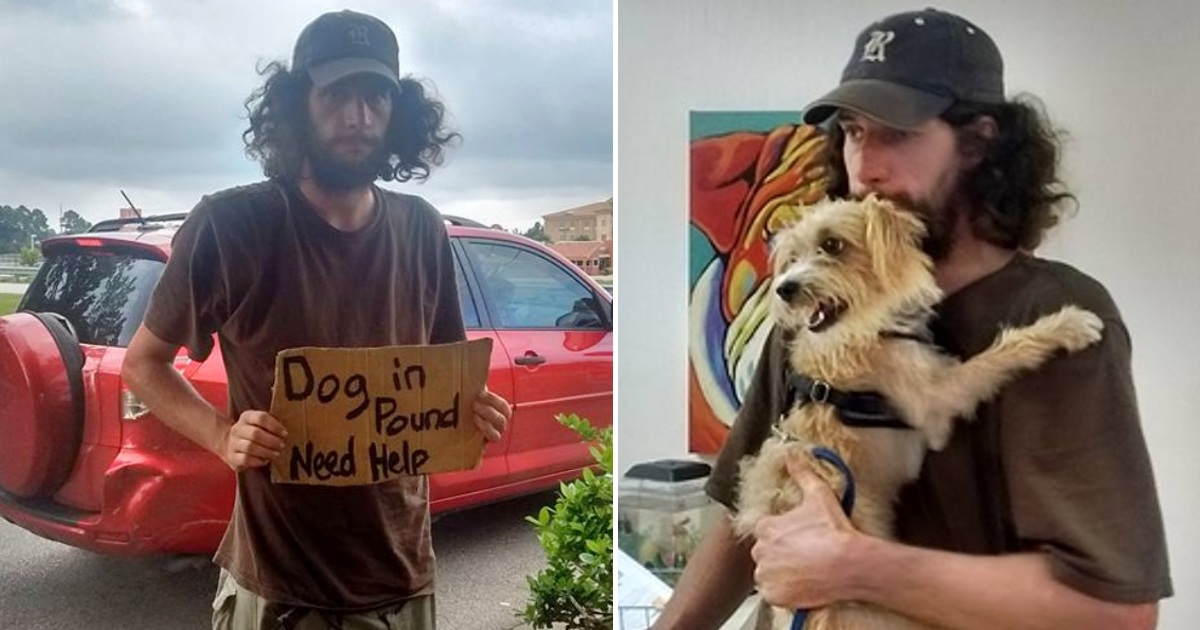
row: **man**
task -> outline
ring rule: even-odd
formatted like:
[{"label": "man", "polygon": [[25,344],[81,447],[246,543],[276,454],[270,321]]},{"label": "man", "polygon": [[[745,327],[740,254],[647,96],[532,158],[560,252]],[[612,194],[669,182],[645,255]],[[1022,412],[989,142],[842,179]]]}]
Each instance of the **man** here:
[{"label": "man", "polygon": [[[420,475],[372,485],[334,488],[271,483],[267,464],[281,453],[286,430],[268,413],[276,352],[302,346],[352,347],[453,342],[464,338],[449,240],[441,217],[425,200],[376,187],[374,180],[424,178],[454,135],[443,129],[443,105],[426,97],[419,82],[399,75],[398,46],[393,32],[375,17],[346,11],[322,15],[299,34],[290,71],[278,62],[265,68],[266,84],[247,101],[250,125],[244,136],[249,154],[259,158],[270,180],[205,196],[175,236],[171,257],[126,356],[123,374],[130,387],[165,423],[222,458],[237,474],[237,499],[229,527],[214,560],[223,568],[214,609],[214,628],[434,627],[432,554],[427,479]],[[210,354],[212,333],[218,333],[229,382],[230,416],[211,407],[172,369],[173,356],[182,344],[196,360]],[[474,422],[489,440],[498,440],[511,414],[508,402],[485,390],[474,403]]]},{"label": "man", "polygon": [[[928,252],[935,258],[937,281],[946,294],[933,329],[936,343],[964,358],[983,350],[1002,324],[1023,325],[1070,302],[1096,312],[1105,322],[1104,338],[1096,347],[1052,360],[1041,369],[1016,380],[978,410],[975,422],[959,424],[950,446],[928,457],[920,480],[905,490],[898,507],[897,542],[868,538],[855,530],[827,486],[796,462],[788,467],[805,491],[805,503],[793,511],[761,521],[753,541],[737,541],[723,518],[694,556],[655,628],[716,628],[744,598],[754,582],[768,603],[798,610],[851,599],[882,606],[934,626],[955,629],[1038,628],[1153,628],[1159,599],[1172,595],[1160,513],[1133,392],[1128,334],[1108,294],[1097,282],[1066,265],[1030,255],[1057,218],[1057,206],[1072,199],[1056,176],[1058,145],[1042,114],[1028,103],[1005,100],[1000,52],[985,31],[957,16],[930,9],[890,16],[862,31],[839,87],[806,108],[803,120],[829,129],[832,194],[858,196],[873,192],[914,205],[929,224]],[[738,459],[757,451],[774,421],[789,407],[785,378],[787,341],[775,330],[706,490],[723,505],[734,506]]]}]

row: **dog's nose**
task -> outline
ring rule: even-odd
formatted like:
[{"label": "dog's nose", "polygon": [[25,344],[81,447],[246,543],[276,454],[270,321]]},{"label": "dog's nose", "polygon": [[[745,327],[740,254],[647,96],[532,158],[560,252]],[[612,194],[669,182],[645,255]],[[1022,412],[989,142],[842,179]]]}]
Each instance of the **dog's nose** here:
[{"label": "dog's nose", "polygon": [[785,302],[790,302],[800,290],[801,286],[798,281],[789,279],[779,284],[776,288],[777,295]]}]

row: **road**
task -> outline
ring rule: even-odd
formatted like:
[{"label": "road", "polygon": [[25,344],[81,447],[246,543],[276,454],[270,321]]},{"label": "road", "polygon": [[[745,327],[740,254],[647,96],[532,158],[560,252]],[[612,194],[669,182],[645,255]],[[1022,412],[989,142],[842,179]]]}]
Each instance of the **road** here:
[{"label": "road", "polygon": [[[202,629],[210,627],[210,607],[216,583],[216,569],[204,558],[176,558],[122,559],[101,556],[36,537],[0,518],[0,627],[34,630],[111,630]],[[553,493],[545,493],[444,516],[434,526],[434,543],[438,566],[437,613],[439,628],[454,630],[507,630],[525,628],[515,616],[528,596],[524,577],[544,567],[544,557],[531,526],[522,518],[553,502]]]}]

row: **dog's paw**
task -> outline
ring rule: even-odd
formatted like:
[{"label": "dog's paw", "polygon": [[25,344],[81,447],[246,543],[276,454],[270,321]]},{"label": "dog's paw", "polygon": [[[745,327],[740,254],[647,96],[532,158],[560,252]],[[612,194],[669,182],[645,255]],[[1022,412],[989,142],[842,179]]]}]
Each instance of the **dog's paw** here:
[{"label": "dog's paw", "polygon": [[1069,352],[1074,352],[1087,347],[1101,340],[1104,323],[1098,316],[1091,312],[1076,306],[1069,305],[1064,307],[1059,312],[1049,316],[1057,319],[1055,328],[1057,341]]}]

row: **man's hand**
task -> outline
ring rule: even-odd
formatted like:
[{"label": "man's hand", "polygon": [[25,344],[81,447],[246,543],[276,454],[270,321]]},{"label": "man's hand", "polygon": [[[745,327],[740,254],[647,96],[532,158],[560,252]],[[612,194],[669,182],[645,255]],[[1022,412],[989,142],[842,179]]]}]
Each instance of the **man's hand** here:
[{"label": "man's hand", "polygon": [[756,566],[754,578],[764,599],[770,604],[793,609],[807,609],[825,606],[845,598],[848,571],[846,552],[860,534],[853,528],[829,486],[802,461],[789,457],[787,470],[801,487],[804,499],[800,506],[784,514],[763,518],[755,528],[756,542],[751,551]]},{"label": "man's hand", "polygon": [[473,405],[475,423],[488,441],[495,442],[500,440],[508,422],[511,418],[512,412],[510,404],[504,399],[491,391],[485,386]]},{"label": "man's hand", "polygon": [[1154,628],[1157,620],[1157,603],[1125,604],[1104,601],[1079,593],[1055,578],[1047,556],[1036,552],[993,556],[960,554],[909,546],[859,533],[844,515],[832,491],[803,461],[788,461],[788,471],[805,492],[802,505],[782,515],[764,518],[755,530],[758,540],[750,552],[758,565],[754,576],[765,602],[789,609],[815,608],[841,601],[855,600],[881,606],[934,627],[966,630],[1004,628]]},{"label": "man's hand", "polygon": [[240,472],[265,465],[279,456],[284,448],[287,431],[278,419],[265,412],[259,411],[245,411],[225,432],[218,448],[217,453],[228,466],[236,472]]}]

